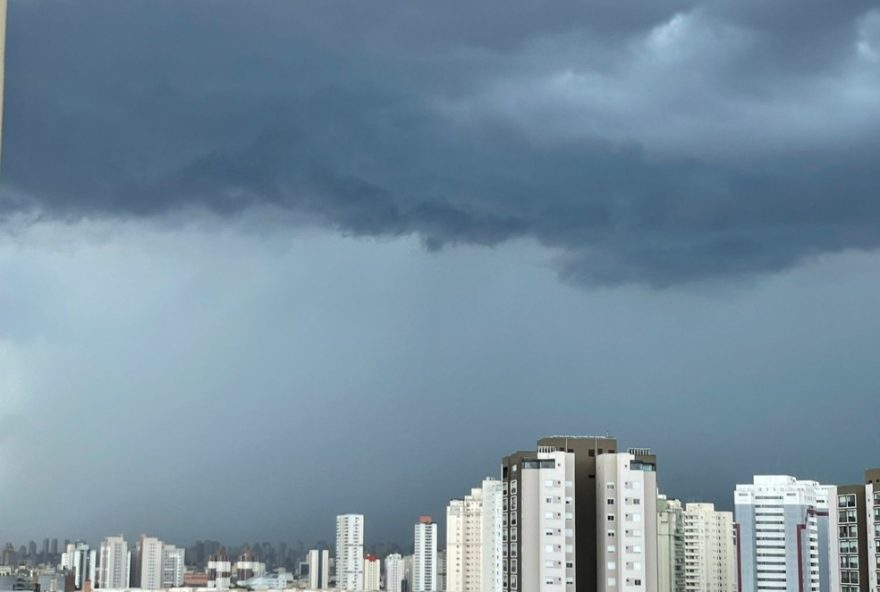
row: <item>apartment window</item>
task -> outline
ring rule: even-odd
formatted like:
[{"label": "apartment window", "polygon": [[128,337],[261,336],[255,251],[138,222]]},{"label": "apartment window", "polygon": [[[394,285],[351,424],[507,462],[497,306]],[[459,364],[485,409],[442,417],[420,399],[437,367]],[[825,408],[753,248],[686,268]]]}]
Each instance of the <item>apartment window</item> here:
[{"label": "apartment window", "polygon": [[615,570],[616,568],[616,562],[614,561],[608,561],[607,564],[607,569],[610,570]]},{"label": "apartment window", "polygon": [[616,545],[612,544],[608,544],[610,545],[607,545],[607,552],[610,553],[615,553],[616,551]]},{"label": "apartment window", "polygon": [[852,508],[856,507],[856,494],[847,494],[838,496],[838,503],[839,507],[846,508]]},{"label": "apartment window", "polygon": [[608,586],[616,586],[616,578],[614,577],[609,577],[607,580]]},{"label": "apartment window", "polygon": [[608,498],[606,501],[607,505],[614,505],[615,501],[614,498]]}]

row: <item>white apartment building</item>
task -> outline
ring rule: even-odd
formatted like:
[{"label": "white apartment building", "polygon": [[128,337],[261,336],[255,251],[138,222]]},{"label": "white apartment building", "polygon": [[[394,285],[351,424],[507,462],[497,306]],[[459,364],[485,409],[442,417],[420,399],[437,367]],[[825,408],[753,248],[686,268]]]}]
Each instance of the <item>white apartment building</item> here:
[{"label": "white apartment building", "polygon": [[502,481],[486,477],[479,488],[472,489],[470,494],[461,499],[451,500],[447,508],[447,532],[445,564],[446,572],[446,590],[450,592],[502,592],[502,526],[503,508]]},{"label": "white apartment building", "polygon": [[574,453],[539,445],[537,452],[518,452],[503,459],[502,470],[504,474],[502,512],[502,589],[506,592],[572,592],[576,589],[575,554],[575,457]]},{"label": "white apartment building", "polygon": [[437,526],[430,516],[421,516],[414,530],[413,583],[413,592],[438,592],[437,581]]},{"label": "white apartment building", "polygon": [[658,592],[657,540],[657,501],[656,464],[650,451],[643,449],[631,449],[626,453],[610,453],[597,456],[596,463],[597,534],[600,541],[598,546],[597,577],[599,589],[608,592]]},{"label": "white apartment building", "polygon": [[185,549],[168,544],[163,544],[162,551],[162,574],[161,579],[162,583],[161,588],[174,588],[183,586],[183,580],[186,568],[185,563]]},{"label": "white apartment building", "polygon": [[362,591],[364,587],[363,541],[364,523],[364,516],[360,514],[337,515],[335,568],[336,572],[336,588],[354,591]]},{"label": "white apartment building", "polygon": [[402,583],[405,578],[404,558],[399,554],[395,553],[387,556],[385,560],[385,590],[388,592],[402,592]]},{"label": "white apartment building", "polygon": [[835,516],[829,521],[829,500],[836,495],[835,488],[812,481],[802,481],[790,476],[774,475],[770,476],[754,476],[753,483],[737,485],[735,493],[735,516],[738,527],[739,565],[742,581],[741,592],[831,592],[831,563],[839,560]]},{"label": "white apartment building", "polygon": [[377,592],[380,590],[381,574],[381,562],[378,557],[371,555],[367,555],[364,560],[364,592]]},{"label": "white apartment building", "polygon": [[658,498],[657,504],[658,516],[658,592],[685,592],[684,509],[682,503],[678,500],[669,498],[661,494]]},{"label": "white apartment building", "polygon": [[77,589],[83,589],[85,581],[90,581],[93,585],[96,584],[97,554],[95,550],[90,549],[89,545],[82,542],[67,544],[66,548],[61,557],[61,568],[74,574],[74,584]]},{"label": "white apartment building", "polygon": [[98,575],[98,588],[128,588],[130,584],[130,574],[131,556],[128,545],[122,535],[105,538],[100,547]]},{"label": "white apartment building", "polygon": [[309,577],[309,590],[324,590],[329,588],[329,550],[324,550],[314,549],[309,551],[307,557]]},{"label": "white apartment building", "polygon": [[446,590],[450,592],[481,592],[482,562],[482,490],[476,487],[463,499],[454,499],[449,502],[446,513],[446,569],[447,581]]},{"label": "white apartment building", "polygon": [[685,588],[687,592],[738,592],[735,531],[732,512],[717,511],[712,503],[687,503],[684,512],[684,542]]},{"label": "white apartment building", "polygon": [[136,581],[132,584],[144,590],[157,590],[162,588],[162,568],[163,544],[158,538],[142,535],[138,543],[137,550],[137,565],[134,567],[137,575]]},{"label": "white apartment building", "polygon": [[501,481],[493,478],[485,478],[482,483],[482,515],[481,538],[481,592],[502,592],[503,567],[502,556],[503,485]]}]

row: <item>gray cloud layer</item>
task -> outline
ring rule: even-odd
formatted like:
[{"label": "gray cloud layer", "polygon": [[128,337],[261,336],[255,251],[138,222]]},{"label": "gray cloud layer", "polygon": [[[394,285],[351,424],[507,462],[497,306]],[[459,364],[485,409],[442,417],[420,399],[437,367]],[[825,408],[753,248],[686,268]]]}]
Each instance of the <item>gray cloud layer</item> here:
[{"label": "gray cloud layer", "polygon": [[496,1],[436,3],[287,2],[47,1],[12,2],[9,27],[3,211],[57,217],[153,217],[195,208],[229,215],[266,205],[293,222],[326,225],[347,234],[386,236],[417,234],[430,249],[458,242],[490,245],[525,236],[560,250],[560,274],[582,284],[648,283],[656,286],[782,270],[819,253],[876,248],[880,242],[878,135],[880,124],[880,12],[872,2],[829,3],[820,1],[652,2]]}]

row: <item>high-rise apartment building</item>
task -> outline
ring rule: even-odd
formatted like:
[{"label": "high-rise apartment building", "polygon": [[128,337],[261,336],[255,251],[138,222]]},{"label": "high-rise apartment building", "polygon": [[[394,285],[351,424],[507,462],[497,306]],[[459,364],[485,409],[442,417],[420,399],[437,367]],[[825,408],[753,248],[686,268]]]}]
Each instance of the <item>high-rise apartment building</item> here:
[{"label": "high-rise apartment building", "polygon": [[106,538],[101,544],[98,574],[98,588],[128,588],[130,584],[130,574],[131,556],[128,545],[124,538],[120,535]]},{"label": "high-rise apartment building", "polygon": [[60,564],[62,569],[72,573],[74,578],[74,585],[78,590],[82,590],[86,581],[96,584],[97,555],[96,551],[91,549],[88,544],[81,542],[67,544],[65,550],[62,554]]},{"label": "high-rise apartment building", "polygon": [[662,494],[658,496],[657,507],[657,520],[658,540],[657,545],[658,567],[658,592],[684,592],[685,588],[684,509],[680,501],[675,499],[670,499]]},{"label": "high-rise apartment building", "polygon": [[738,588],[737,572],[736,541],[732,512],[716,511],[713,503],[689,503],[685,505],[684,518],[684,544],[685,586],[686,592],[737,592]]},{"label": "high-rise apartment building", "polygon": [[207,563],[207,588],[211,590],[228,590],[231,588],[232,564],[227,555],[222,551],[211,555]]},{"label": "high-rise apartment building", "polygon": [[836,520],[838,544],[838,559],[834,566],[833,584],[838,588],[832,592],[878,592],[878,572],[880,565],[878,554],[880,550],[880,508],[880,496],[876,495],[875,485],[880,483],[880,469],[872,469],[865,472],[864,484],[838,486],[834,497],[830,499],[831,506],[830,519]]},{"label": "high-rise apartment building", "polygon": [[446,572],[447,580],[445,590],[452,592],[481,592],[482,564],[482,545],[483,507],[482,488],[473,488],[470,494],[461,499],[451,500],[447,506],[446,519]]},{"label": "high-rise apartment building", "polygon": [[257,560],[254,553],[250,551],[246,551],[240,555],[238,559],[233,566],[233,570],[236,582],[242,582],[251,578],[263,576],[266,572],[266,563]]},{"label": "high-rise apartment building", "polygon": [[421,516],[414,530],[413,582],[413,592],[438,592],[437,581],[437,526],[430,516]]},{"label": "high-rise apartment building", "polygon": [[502,492],[506,494],[503,504],[502,558],[503,570],[502,589],[506,592],[571,592],[575,591],[576,524],[575,503],[575,454],[549,447],[539,447],[537,452],[518,452],[504,458],[502,468],[503,481]]},{"label": "high-rise apartment building", "polygon": [[132,586],[147,590],[157,590],[162,588],[162,568],[163,544],[158,538],[142,535],[138,541],[136,558],[133,569]]},{"label": "high-rise apartment building", "polygon": [[402,588],[403,592],[413,592],[414,586],[414,555],[410,554],[403,557],[404,577],[402,584]]},{"label": "high-rise apartment building", "polygon": [[314,549],[309,551],[307,556],[309,585],[310,590],[324,590],[329,588],[329,551],[325,550]]},{"label": "high-rise apartment building", "polygon": [[170,588],[183,586],[184,575],[186,570],[185,561],[185,549],[181,547],[177,547],[173,545],[163,544],[162,551],[162,565],[161,588]]},{"label": "high-rise apartment building", "polygon": [[836,563],[838,554],[837,538],[833,523],[829,522],[829,500],[836,495],[834,487],[820,484],[814,481],[802,481],[790,476],[755,476],[752,484],[738,484],[735,493],[735,516],[738,529],[737,540],[739,548],[738,561],[742,592],[827,592],[831,590],[831,563]]},{"label": "high-rise apartment building", "polygon": [[381,562],[378,556],[367,554],[364,559],[364,592],[378,592],[380,589],[381,575]]},{"label": "high-rise apartment building", "polygon": [[596,458],[597,524],[599,547],[597,578],[600,589],[609,592],[658,592],[657,541],[657,504],[656,461],[651,451],[644,449],[631,449],[626,453],[606,453]]},{"label": "high-rise apartment building", "polygon": [[578,592],[596,592],[605,589],[597,587],[597,561],[596,460],[600,455],[617,452],[617,440],[608,437],[554,436],[539,439],[536,451],[514,453],[502,460],[503,515],[502,568],[502,592],[570,592],[576,588]]},{"label": "high-rise apartment building", "polygon": [[385,560],[385,590],[388,592],[402,592],[402,584],[405,577],[404,568],[404,561],[402,556],[398,552],[387,556]]},{"label": "high-rise apartment building", "polygon": [[364,583],[363,562],[364,555],[363,548],[364,516],[360,514],[347,514],[337,516],[336,533],[336,554],[335,558],[336,584],[337,588],[353,591],[362,591]]},{"label": "high-rise apartment building", "polygon": [[482,515],[481,538],[481,592],[502,592],[503,565],[502,556],[503,485],[501,481],[491,478],[485,478],[482,483]]},{"label": "high-rise apartment building", "polygon": [[867,550],[867,569],[871,592],[880,591],[880,469],[867,470],[865,474],[866,510],[866,532],[867,540],[865,546]]}]

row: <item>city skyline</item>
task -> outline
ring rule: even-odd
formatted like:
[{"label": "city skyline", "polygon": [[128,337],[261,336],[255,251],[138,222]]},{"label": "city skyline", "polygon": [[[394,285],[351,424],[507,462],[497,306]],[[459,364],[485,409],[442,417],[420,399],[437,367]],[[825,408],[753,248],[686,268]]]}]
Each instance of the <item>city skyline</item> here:
[{"label": "city skyline", "polygon": [[165,541],[334,541],[333,517],[350,512],[366,515],[365,543],[411,540],[417,516],[444,517],[448,501],[501,474],[499,460],[551,434],[608,434],[658,455],[658,488],[667,496],[732,510],[734,486],[758,475],[792,475],[822,483],[857,483],[859,471],[876,466],[880,279],[880,12],[872,1],[661,0],[628,4],[577,0],[525,0],[383,5],[356,1],[128,0],[11,0],[7,24],[0,180],[0,509],[0,542],[82,538],[95,543],[124,532],[130,545],[144,532]]}]

